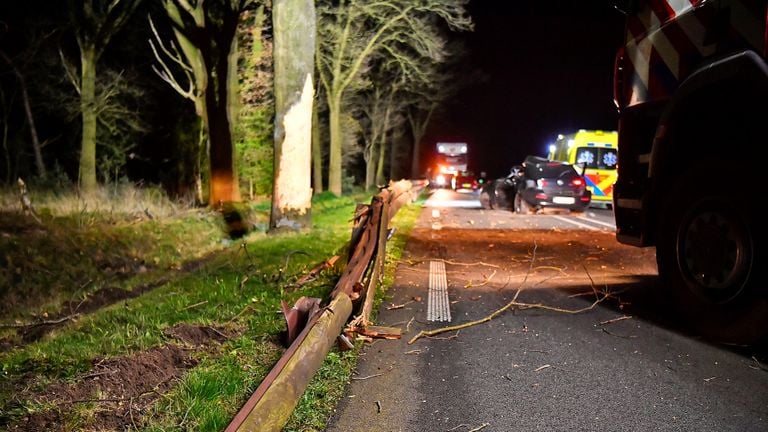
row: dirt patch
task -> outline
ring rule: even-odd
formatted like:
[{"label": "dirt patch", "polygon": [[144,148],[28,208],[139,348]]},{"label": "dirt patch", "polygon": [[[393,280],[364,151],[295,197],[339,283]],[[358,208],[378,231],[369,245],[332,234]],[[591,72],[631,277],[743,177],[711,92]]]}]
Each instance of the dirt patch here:
[{"label": "dirt patch", "polygon": [[212,341],[220,343],[232,338],[235,333],[230,329],[225,328],[208,326],[201,326],[185,324],[179,324],[165,331],[164,334],[169,337],[173,338],[195,347],[208,345]]},{"label": "dirt patch", "polygon": [[[91,409],[92,415],[87,418],[88,425],[74,425],[75,430],[122,430],[141,427],[144,412],[175,384],[186,371],[198,363],[193,357],[194,353],[206,350],[239,335],[243,330],[234,326],[209,326],[181,323],[163,332],[167,337],[177,340],[184,345],[170,344],[127,356],[96,361],[91,370],[70,382],[59,382],[48,386],[42,390],[22,391],[16,396],[18,401],[35,401],[42,404],[50,404],[56,407],[24,417],[9,430],[31,431],[62,430],[64,420],[73,421],[75,410],[82,411],[84,405]],[[16,388],[35,388],[31,381]]]},{"label": "dirt patch", "polygon": [[66,318],[73,318],[77,315],[88,314],[110,305],[126,300],[138,297],[161,286],[166,284],[176,277],[199,270],[216,255],[210,254],[199,259],[186,262],[170,275],[164,276],[155,280],[128,290],[113,286],[108,286],[88,294],[85,299],[78,301],[69,301],[64,303],[60,312],[36,323],[32,323],[23,326],[19,326],[16,337],[6,337],[0,341],[0,352],[5,352],[13,348],[25,345],[37,341],[54,329],[64,326],[71,320]]},{"label": "dirt patch", "polygon": [[175,345],[169,344],[129,356],[98,361],[89,373],[75,379],[73,383],[58,383],[48,386],[43,392],[32,394],[22,392],[18,395],[20,400],[33,400],[39,403],[56,405],[54,409],[36,413],[23,418],[10,430],[27,431],[58,430],[63,427],[62,420],[73,418],[72,412],[76,409],[82,410],[82,405],[86,404],[93,408],[92,416],[87,419],[88,424],[76,427],[85,430],[122,430],[141,425],[142,412],[170,389],[186,370],[198,363],[192,357],[192,351]]}]

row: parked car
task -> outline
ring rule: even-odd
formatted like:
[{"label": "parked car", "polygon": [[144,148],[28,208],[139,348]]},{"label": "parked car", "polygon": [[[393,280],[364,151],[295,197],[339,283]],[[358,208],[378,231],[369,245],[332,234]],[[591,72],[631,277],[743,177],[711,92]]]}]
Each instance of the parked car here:
[{"label": "parked car", "polygon": [[522,170],[522,166],[514,166],[511,170],[508,176],[487,181],[483,184],[481,192],[480,199],[483,208],[490,209],[498,209],[513,210],[513,206]]},{"label": "parked car", "polygon": [[591,200],[591,192],[586,189],[586,183],[583,176],[579,174],[573,165],[561,162],[552,161],[545,158],[533,156],[528,156],[523,164],[523,169],[514,202],[515,212],[523,214],[533,213],[545,208],[553,208],[566,209],[578,212],[584,211],[589,205]]},{"label": "parked car", "polygon": [[462,190],[469,190],[473,191],[479,189],[479,184],[473,172],[469,171],[460,171],[453,177],[452,181],[452,185],[453,189],[457,191]]}]

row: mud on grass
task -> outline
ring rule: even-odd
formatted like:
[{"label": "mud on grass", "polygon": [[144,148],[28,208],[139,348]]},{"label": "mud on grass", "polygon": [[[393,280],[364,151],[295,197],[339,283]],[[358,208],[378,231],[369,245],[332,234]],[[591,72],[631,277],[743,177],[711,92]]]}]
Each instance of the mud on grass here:
[{"label": "mud on grass", "polygon": [[[95,361],[90,370],[71,380],[54,382],[49,384],[30,382],[25,389],[17,395],[15,401],[2,411],[25,411],[29,412],[11,425],[5,424],[10,430],[25,431],[68,430],[124,430],[143,426],[145,414],[188,370],[198,364],[198,355],[203,352],[214,354],[220,344],[238,335],[238,329],[220,327],[179,324],[164,331],[174,342],[126,356]],[[0,425],[10,420],[0,418]]]}]

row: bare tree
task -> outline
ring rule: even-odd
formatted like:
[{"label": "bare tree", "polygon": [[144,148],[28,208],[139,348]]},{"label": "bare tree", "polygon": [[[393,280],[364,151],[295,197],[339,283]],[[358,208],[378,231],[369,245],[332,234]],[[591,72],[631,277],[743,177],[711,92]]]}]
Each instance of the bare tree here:
[{"label": "bare tree", "polygon": [[123,26],[138,6],[142,0],[70,0],[68,7],[71,20],[76,32],[76,38],[80,54],[80,74],[69,73],[69,78],[79,95],[82,124],[82,131],[78,180],[81,191],[87,193],[93,191],[96,187],[96,136],[97,132],[96,87],[97,65],[99,58],[112,38]]},{"label": "bare tree", "polygon": [[[198,202],[204,202],[202,181],[203,161],[208,148],[207,144],[208,140],[204,89],[207,85],[208,77],[202,57],[201,51],[177,28],[172,29],[176,42],[165,42],[158,33],[153,21],[150,16],[149,21],[153,36],[149,40],[152,51],[160,67],[152,66],[156,74],[180,95],[194,104],[195,112],[199,120],[199,133],[193,156],[194,164],[194,173],[196,198]],[[181,13],[175,3],[171,0],[162,0],[163,8],[172,22],[181,24]],[[201,3],[190,4],[190,15],[196,23],[204,24],[204,11]]]},{"label": "bare tree", "polygon": [[270,223],[270,230],[284,228],[299,229],[311,226],[311,161],[312,121],[314,89],[313,79],[315,43],[315,9],[313,0],[273,0],[274,51],[275,125],[274,138],[275,170]]},{"label": "bare tree", "polygon": [[41,144],[39,140],[37,130],[35,124],[27,89],[26,81],[24,76],[9,56],[4,52],[0,50],[0,57],[9,65],[17,79],[20,91],[25,114],[30,133],[31,142],[37,170],[40,177],[46,177],[46,170],[42,155]]},{"label": "bare tree", "polygon": [[443,55],[442,40],[436,37],[437,28],[436,20],[441,20],[453,30],[468,30],[473,25],[465,10],[466,0],[401,0],[381,1],[343,0],[339,2],[325,2],[318,9],[320,19],[318,29],[320,41],[316,60],[320,80],[325,90],[329,111],[330,151],[329,158],[329,191],[341,195],[342,171],[342,109],[343,97],[355,80],[369,65],[369,61],[374,54],[385,56],[392,62],[401,63],[408,69],[407,63],[420,56],[438,59]]},{"label": "bare tree", "polygon": [[237,118],[239,103],[237,68],[238,54],[237,30],[240,14],[247,9],[255,7],[261,2],[255,0],[166,0],[172,7],[165,7],[176,29],[199,52],[206,79],[202,88],[204,99],[204,118],[209,138],[209,155],[210,173],[209,204],[216,206],[240,200],[240,195],[235,166],[234,153],[234,123]]}]

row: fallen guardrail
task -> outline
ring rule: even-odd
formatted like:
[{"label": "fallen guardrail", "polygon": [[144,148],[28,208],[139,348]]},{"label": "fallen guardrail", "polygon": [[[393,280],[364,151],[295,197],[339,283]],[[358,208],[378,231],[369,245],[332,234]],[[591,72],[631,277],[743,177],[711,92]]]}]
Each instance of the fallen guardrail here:
[{"label": "fallen guardrail", "polygon": [[346,327],[364,335],[371,326],[370,317],[376,292],[383,272],[390,221],[402,206],[413,201],[427,183],[402,180],[391,184],[373,197],[369,205],[357,205],[346,267],[327,300],[301,298],[290,310],[284,303],[283,311],[286,316],[289,347],[227,427],[226,432],[257,431],[261,432],[280,431],[288,420],[301,396],[338,337],[352,345],[341,332]]}]

